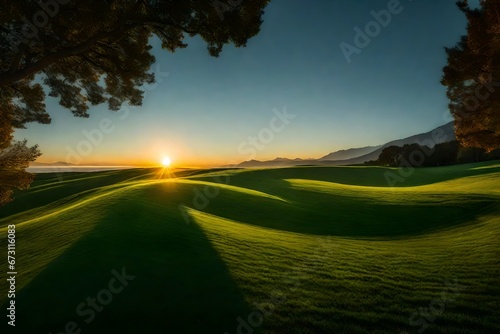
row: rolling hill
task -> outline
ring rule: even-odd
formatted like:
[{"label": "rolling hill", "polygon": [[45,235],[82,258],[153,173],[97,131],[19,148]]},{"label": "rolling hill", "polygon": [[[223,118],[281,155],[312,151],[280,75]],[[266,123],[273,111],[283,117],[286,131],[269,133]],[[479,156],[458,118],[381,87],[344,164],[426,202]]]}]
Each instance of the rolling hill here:
[{"label": "rolling hill", "polygon": [[[142,169],[88,173],[64,173],[63,178],[52,174],[39,174],[30,190],[16,193],[16,201],[0,209],[1,249],[7,249],[7,225],[16,224],[16,261],[19,274],[16,279],[16,333],[60,333],[69,327],[93,334],[116,333],[401,333],[499,333],[500,279],[498,274],[500,254],[500,161],[486,163],[417,169],[398,187],[388,187],[385,173],[399,173],[399,169],[376,167],[302,167],[255,170],[190,170]],[[0,280],[0,291],[8,291],[8,281]],[[0,270],[7,273],[7,261],[1,261]],[[6,294],[1,294],[0,303],[6,309]]]}]

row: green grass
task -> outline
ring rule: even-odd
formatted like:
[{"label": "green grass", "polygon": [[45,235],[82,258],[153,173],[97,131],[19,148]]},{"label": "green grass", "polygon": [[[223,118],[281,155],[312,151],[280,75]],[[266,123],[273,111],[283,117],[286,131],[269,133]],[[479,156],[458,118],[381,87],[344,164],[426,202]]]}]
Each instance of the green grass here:
[{"label": "green grass", "polygon": [[[174,171],[174,178],[161,177],[161,170],[142,169],[121,171],[56,175],[40,174],[29,191],[16,193],[16,200],[0,210],[0,249],[7,249],[6,230],[8,224],[17,224],[17,314],[16,333],[61,333],[68,322],[74,321],[84,333],[238,333],[239,318],[249,322],[254,333],[420,333],[499,333],[500,285],[500,166],[497,161],[488,163],[417,169],[398,187],[389,187],[383,174],[399,170],[377,167],[310,167],[258,170],[194,170]],[[88,324],[76,311],[78,305],[107,288],[114,269],[122,270],[136,277]],[[0,303],[5,311],[7,299],[6,293],[1,293]],[[8,291],[7,281],[0,280],[0,291]],[[1,261],[0,270],[7,273],[6,261]],[[267,314],[260,318],[257,308]]]}]

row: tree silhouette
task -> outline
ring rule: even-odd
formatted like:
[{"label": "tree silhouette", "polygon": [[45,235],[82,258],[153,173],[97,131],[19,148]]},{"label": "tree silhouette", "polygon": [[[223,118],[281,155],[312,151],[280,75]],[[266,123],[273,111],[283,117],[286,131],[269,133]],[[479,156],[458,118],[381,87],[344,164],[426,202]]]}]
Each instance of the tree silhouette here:
[{"label": "tree silhouette", "polygon": [[218,57],[225,44],[233,44],[237,47],[244,47],[249,39],[259,32],[262,21],[263,10],[270,0],[105,0],[89,0],[73,1],[67,0],[21,1],[0,0],[0,96],[1,112],[9,116],[11,126],[22,129],[28,121],[49,124],[51,120],[45,105],[46,94],[41,84],[46,87],[49,96],[58,98],[60,104],[79,117],[87,117],[90,106],[106,103],[111,110],[118,110],[124,102],[138,107],[142,104],[143,92],[140,87],[144,84],[155,82],[154,74],[148,72],[155,59],[151,52],[150,39],[154,34],[162,41],[162,48],[171,52],[187,46],[183,41],[186,36],[199,36],[206,41],[209,54]]},{"label": "tree silhouette", "polygon": [[26,146],[26,140],[20,142],[16,141],[12,141],[12,134],[13,130],[9,113],[0,112],[0,206],[11,201],[12,197],[13,189],[26,189],[34,179],[34,175],[25,171],[31,161],[34,161],[40,154],[36,146],[30,148]]},{"label": "tree silhouette", "polygon": [[469,147],[480,147],[490,151],[500,147],[500,2],[496,0],[481,0],[479,9],[471,9],[466,0],[457,2],[458,7],[465,15],[468,21],[467,32],[453,48],[446,48],[448,63],[443,70],[442,84],[447,87],[447,95],[450,101],[449,108],[454,118],[456,136],[462,145]]},{"label": "tree silhouette", "polygon": [[389,166],[396,167],[399,165],[399,160],[401,157],[403,153],[403,148],[398,146],[389,146],[383,149],[380,155],[379,156],[378,161],[381,165],[385,166]]},{"label": "tree silhouette", "polygon": [[500,159],[500,148],[489,152],[482,148],[468,147],[463,147],[457,140],[437,144],[431,148],[424,145],[423,146],[416,143],[410,144],[406,144],[402,147],[394,146],[390,146],[383,149],[377,160],[365,162],[365,165],[374,165],[396,167],[421,167],[444,166],[462,163],[468,163]]}]

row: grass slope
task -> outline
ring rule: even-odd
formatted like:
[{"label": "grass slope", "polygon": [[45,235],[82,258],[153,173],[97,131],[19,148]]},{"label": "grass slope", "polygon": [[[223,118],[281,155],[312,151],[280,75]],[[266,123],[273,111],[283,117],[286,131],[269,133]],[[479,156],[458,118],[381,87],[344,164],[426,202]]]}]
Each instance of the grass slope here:
[{"label": "grass slope", "polygon": [[[167,177],[165,171],[145,169],[106,172],[39,175],[30,190],[16,194],[17,200],[0,210],[0,249],[7,249],[6,230],[8,223],[17,225],[17,333],[61,333],[70,321],[85,333],[333,333],[499,333],[500,285],[500,164],[489,163],[415,170],[399,187],[388,187],[384,174],[398,170],[375,167],[311,167],[262,170],[183,170]],[[86,298],[103,297],[115,270],[120,273],[123,269],[134,278],[108,302],[90,321]],[[0,280],[0,291],[8,291],[7,280]],[[6,293],[1,293],[0,304],[6,308]],[[6,262],[1,262],[0,271],[7,272]]]}]

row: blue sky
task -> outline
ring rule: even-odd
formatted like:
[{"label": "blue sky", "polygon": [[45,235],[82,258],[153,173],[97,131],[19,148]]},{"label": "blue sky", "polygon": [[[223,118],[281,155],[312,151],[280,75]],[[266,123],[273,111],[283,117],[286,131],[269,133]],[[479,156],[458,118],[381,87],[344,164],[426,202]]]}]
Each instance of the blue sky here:
[{"label": "blue sky", "polygon": [[[449,121],[445,88],[440,85],[441,71],[446,61],[444,47],[454,45],[465,31],[466,20],[451,0],[403,0],[387,26],[382,28],[348,63],[339,45],[343,42],[354,45],[355,27],[364,30],[367,23],[374,20],[370,12],[385,10],[394,0],[339,1],[273,0],[266,9],[260,34],[249,41],[246,48],[225,47],[219,59],[209,56],[204,42],[198,38],[187,39],[188,47],[173,54],[161,49],[156,38],[151,41],[157,61],[152,70],[160,74],[161,82],[147,92],[143,106],[115,113],[102,106],[91,109],[89,119],[75,118],[52,99],[48,99],[47,108],[53,119],[52,125],[28,124],[28,129],[16,131],[16,139],[28,138],[30,144],[39,144],[44,155],[38,161],[68,161],[83,164],[104,163],[115,164],[158,163],[164,155],[169,155],[177,165],[217,165],[237,162],[253,158],[261,160],[282,157],[318,158],[338,149],[381,144],[391,140],[430,130]],[[275,122],[274,130],[269,126],[277,111],[295,115],[283,126]],[[253,154],[249,136],[257,137],[258,145]],[[93,134],[89,140],[82,131]]]}]

